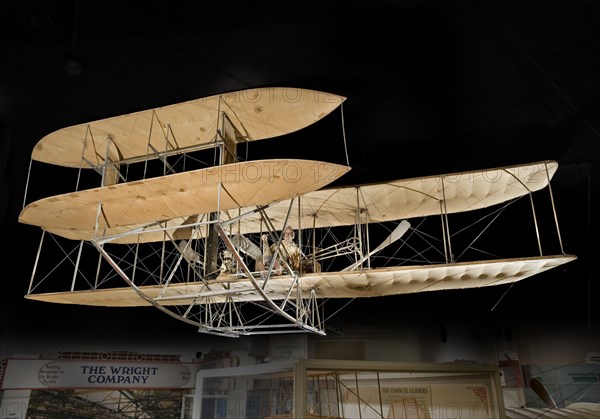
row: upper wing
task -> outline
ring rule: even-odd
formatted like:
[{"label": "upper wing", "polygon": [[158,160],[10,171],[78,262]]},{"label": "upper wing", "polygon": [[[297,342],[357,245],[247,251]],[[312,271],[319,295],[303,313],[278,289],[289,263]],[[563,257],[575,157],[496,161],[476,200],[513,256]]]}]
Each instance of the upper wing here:
[{"label": "upper wing", "polygon": [[[435,215],[455,213],[479,209],[502,203],[546,187],[559,166],[556,161],[544,161],[537,163],[490,169],[400,180],[382,183],[325,189],[307,193],[298,198],[299,202],[290,212],[287,223],[297,228],[330,227],[355,224],[358,216],[361,222],[369,223],[390,221]],[[286,200],[271,205],[267,210],[269,218],[277,228],[282,228],[291,202]],[[261,219],[257,216],[242,219],[242,233],[261,231]]]},{"label": "upper wing", "polygon": [[[372,184],[322,189],[306,193],[298,197],[294,203],[287,199],[272,203],[265,211],[275,228],[282,228],[287,216],[287,223],[296,228],[331,227],[355,224],[358,214],[361,222],[381,222],[474,210],[502,203],[546,187],[558,168],[557,161],[543,161],[537,163],[504,167],[486,170],[455,173]],[[112,241],[116,243],[127,243],[163,241],[166,233],[155,225],[132,224],[126,227],[118,227],[104,231],[106,237],[133,232],[137,229],[144,234],[129,234]],[[226,221],[247,213],[234,223],[235,232],[243,234],[261,232],[266,228],[260,215],[252,207],[220,212],[221,221]],[[178,239],[191,238],[192,228],[182,228],[189,220],[179,218],[163,222],[160,227],[165,228],[170,236]],[[89,240],[92,232],[81,230],[48,230],[72,239]]]},{"label": "upper wing", "polygon": [[215,141],[221,113],[225,113],[246,142],[275,137],[293,132],[317,122],[342,104],[346,97],[318,91],[298,88],[272,87],[245,90],[212,96],[63,128],[47,135],[37,143],[32,153],[32,159],[63,166],[88,168],[104,164],[107,155],[111,161],[141,158],[153,158],[156,153],[177,150],[184,152],[188,149]]},{"label": "upper wing", "polygon": [[[71,234],[84,234],[88,240],[100,236],[113,235],[116,229],[121,232],[137,228],[141,225],[156,225],[162,221],[177,220],[170,225],[178,225],[194,215],[237,209],[241,207],[264,205],[274,201],[291,198],[325,186],[348,171],[350,167],[309,160],[274,159],[235,163],[138,181],[79,191],[45,198],[29,204],[21,211],[19,222],[39,226],[49,231],[71,238]],[[165,234],[160,235],[164,241]]]}]

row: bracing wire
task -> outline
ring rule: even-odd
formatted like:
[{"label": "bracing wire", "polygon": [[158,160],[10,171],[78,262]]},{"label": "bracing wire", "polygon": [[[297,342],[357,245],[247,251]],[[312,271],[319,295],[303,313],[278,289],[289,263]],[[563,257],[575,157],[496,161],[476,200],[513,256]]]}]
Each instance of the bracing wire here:
[{"label": "bracing wire", "polygon": [[344,118],[343,107],[343,102],[340,106],[341,113],[342,127],[343,138],[344,146],[346,161],[347,166],[350,166],[348,153],[346,137],[345,128]]}]

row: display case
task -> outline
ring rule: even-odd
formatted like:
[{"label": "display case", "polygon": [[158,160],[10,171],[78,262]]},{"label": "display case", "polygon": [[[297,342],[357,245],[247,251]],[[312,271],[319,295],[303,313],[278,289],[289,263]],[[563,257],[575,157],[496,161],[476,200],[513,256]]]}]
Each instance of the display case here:
[{"label": "display case", "polygon": [[[498,367],[489,365],[457,363],[440,364],[424,363],[399,363],[364,361],[327,360],[282,361],[228,368],[200,370],[197,375],[193,417],[200,417],[208,419],[243,418],[413,418],[425,419],[453,417],[474,418],[504,418],[504,409]],[[224,379],[231,384],[228,392],[214,390],[214,383]]]}]

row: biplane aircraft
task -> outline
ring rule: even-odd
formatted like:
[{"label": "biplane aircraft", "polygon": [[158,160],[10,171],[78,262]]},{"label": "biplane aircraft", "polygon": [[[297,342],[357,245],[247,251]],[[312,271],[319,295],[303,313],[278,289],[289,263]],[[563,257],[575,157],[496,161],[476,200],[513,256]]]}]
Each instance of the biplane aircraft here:
[{"label": "biplane aircraft", "polygon": [[[360,185],[333,186],[351,167],[318,160],[286,159],[252,160],[240,157],[240,149],[258,140],[281,137],[316,123],[342,107],[345,97],[319,91],[291,88],[259,88],[233,92],[63,128],[39,140],[32,153],[32,161],[78,169],[77,191],[42,198],[24,206],[18,221],[41,228],[42,236],[26,299],[55,303],[113,307],[152,306],[179,320],[195,325],[200,332],[229,336],[256,334],[307,332],[325,335],[324,303],[331,298],[348,299],[480,287],[513,283],[577,259],[564,253],[550,183],[559,165],[553,161]],[[529,197],[534,214],[531,232],[538,243],[539,254],[523,257],[482,257],[474,244],[507,206],[523,197]],[[548,187],[560,250],[551,256],[543,254],[532,194]],[[459,251],[450,215],[490,210],[484,230]],[[285,226],[293,226],[300,261],[292,261],[282,240]],[[276,256],[264,263],[265,236]],[[79,179],[90,178],[93,173],[96,187],[81,187]],[[63,259],[48,255],[48,246],[64,253]],[[465,260],[466,250],[474,251],[480,256]]]}]

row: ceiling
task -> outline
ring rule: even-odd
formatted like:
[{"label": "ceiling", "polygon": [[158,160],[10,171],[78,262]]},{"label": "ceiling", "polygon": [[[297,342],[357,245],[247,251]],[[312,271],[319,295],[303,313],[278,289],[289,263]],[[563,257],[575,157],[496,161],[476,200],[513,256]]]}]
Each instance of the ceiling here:
[{"label": "ceiling", "polygon": [[[585,302],[598,295],[598,286],[589,283],[593,248],[585,244],[597,230],[591,217],[599,188],[600,128],[600,2],[587,0],[496,0],[314,1],[292,2],[249,0],[241,2],[170,2],[0,0],[0,122],[2,130],[0,173],[2,232],[8,243],[14,243],[7,255],[20,263],[12,266],[12,281],[4,295],[3,320],[12,308],[20,309],[39,235],[16,221],[23,204],[32,147],[46,134],[63,127],[225,92],[264,86],[304,87],[347,96],[342,112],[286,139],[269,140],[257,152],[265,156],[302,156],[339,163],[349,162],[353,169],[343,181],[353,183],[429,175],[552,159],[560,162],[554,192],[565,235],[566,251],[580,256],[569,278],[569,301],[565,301],[564,277],[549,278],[548,286],[516,287],[514,304],[538,300],[535,307],[575,312],[573,321],[589,326],[595,312],[585,309]],[[415,296],[415,305],[441,302],[442,296]],[[492,306],[504,290],[495,290],[480,307]],[[46,184],[31,187],[43,192]],[[539,290],[546,289],[540,302]],[[340,133],[343,121],[345,139]]]}]

